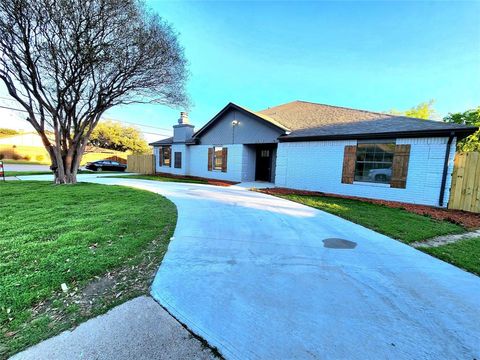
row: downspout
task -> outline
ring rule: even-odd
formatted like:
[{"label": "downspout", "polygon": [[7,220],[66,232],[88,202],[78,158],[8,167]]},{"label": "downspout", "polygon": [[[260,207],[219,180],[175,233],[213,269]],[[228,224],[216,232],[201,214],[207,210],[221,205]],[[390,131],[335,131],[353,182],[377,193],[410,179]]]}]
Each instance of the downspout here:
[{"label": "downspout", "polygon": [[449,137],[446,148],[444,163],[442,178],[440,191],[439,198],[439,206],[443,208],[444,200],[445,188],[446,184],[448,169],[448,164],[449,162],[451,145],[453,141],[454,137],[454,132],[452,132]]}]

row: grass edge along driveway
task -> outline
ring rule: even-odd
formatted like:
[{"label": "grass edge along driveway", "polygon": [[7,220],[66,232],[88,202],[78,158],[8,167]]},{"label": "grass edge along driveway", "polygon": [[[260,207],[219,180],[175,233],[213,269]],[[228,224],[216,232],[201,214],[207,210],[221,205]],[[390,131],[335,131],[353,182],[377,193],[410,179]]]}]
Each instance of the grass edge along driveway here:
[{"label": "grass edge along driveway", "polygon": [[[136,296],[147,293],[153,277],[165,253],[176,224],[177,214],[175,205],[160,195],[145,191],[125,187],[82,183],[60,186],[45,182],[33,182],[24,181],[0,183],[0,227],[2,234],[0,241],[0,351],[0,358],[4,358],[42,340],[57,334]],[[62,292],[61,283],[66,283],[68,289]]]},{"label": "grass edge along driveway", "polygon": [[419,250],[429,254],[442,260],[464,269],[479,276],[480,276],[480,237],[478,237],[457,241],[457,242],[435,247],[422,247],[416,248]]},{"label": "grass edge along driveway", "polygon": [[[383,205],[366,202],[360,200],[309,195],[276,195],[283,198],[328,212],[408,244],[418,241],[423,241],[438,236],[465,232],[465,227],[443,220],[438,220],[422,215],[412,213],[400,208],[391,208]],[[480,238],[474,238],[436,247],[420,247],[416,249],[480,276]]]},{"label": "grass edge along driveway", "polygon": [[391,208],[383,205],[371,203],[353,199],[317,196],[297,195],[281,195],[283,198],[325,211],[366,227],[383,234],[408,244],[417,241],[426,240],[438,236],[466,232],[462,226],[446,221],[435,220],[427,216],[415,214],[399,208]]}]

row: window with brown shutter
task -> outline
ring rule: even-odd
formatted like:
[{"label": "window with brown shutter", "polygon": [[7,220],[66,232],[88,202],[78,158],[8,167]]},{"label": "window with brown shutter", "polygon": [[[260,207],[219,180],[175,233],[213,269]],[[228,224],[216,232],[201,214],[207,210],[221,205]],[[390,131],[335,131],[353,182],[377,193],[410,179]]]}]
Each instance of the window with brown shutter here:
[{"label": "window with brown shutter", "polygon": [[160,147],[159,151],[160,153],[160,166],[171,167],[171,146],[162,146],[164,147]]},{"label": "window with brown shutter", "polygon": [[208,171],[212,171],[213,167],[213,158],[214,148],[208,148]]},{"label": "window with brown shutter", "polygon": [[161,167],[163,163],[163,159],[162,154],[163,154],[162,149],[162,147],[159,147],[158,151],[159,155],[159,166]]},{"label": "window with brown shutter", "polygon": [[228,147],[227,149],[226,147],[222,149],[222,169],[221,167],[222,172],[227,172],[227,165],[228,151]]},{"label": "window with brown shutter", "polygon": [[366,140],[357,142],[355,171],[354,182],[368,182],[390,184],[393,159],[395,151],[395,140]]},{"label": "window with brown shutter", "polygon": [[221,171],[223,167],[223,147],[217,146],[216,145],[213,149],[213,170],[216,170]]},{"label": "window with brown shutter", "polygon": [[175,152],[174,155],[174,167],[177,168],[181,168],[182,166],[182,153],[180,152]]},{"label": "window with brown shutter", "polygon": [[356,150],[356,146],[352,145],[347,145],[344,149],[344,155],[342,175],[342,183],[349,184],[353,184],[355,171]]},{"label": "window with brown shutter", "polygon": [[393,159],[392,170],[391,182],[390,183],[392,188],[406,188],[406,183],[407,179],[410,151],[411,145],[407,144],[403,145],[396,145]]}]

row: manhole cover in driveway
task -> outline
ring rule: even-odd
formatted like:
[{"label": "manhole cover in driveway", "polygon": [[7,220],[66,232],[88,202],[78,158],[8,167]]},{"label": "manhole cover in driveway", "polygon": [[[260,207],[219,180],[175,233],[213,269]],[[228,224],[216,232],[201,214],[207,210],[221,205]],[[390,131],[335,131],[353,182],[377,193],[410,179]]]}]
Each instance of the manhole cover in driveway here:
[{"label": "manhole cover in driveway", "polygon": [[324,244],[324,247],[328,248],[339,249],[352,249],[356,247],[357,243],[355,242],[339,238],[328,238],[323,240],[322,240]]}]

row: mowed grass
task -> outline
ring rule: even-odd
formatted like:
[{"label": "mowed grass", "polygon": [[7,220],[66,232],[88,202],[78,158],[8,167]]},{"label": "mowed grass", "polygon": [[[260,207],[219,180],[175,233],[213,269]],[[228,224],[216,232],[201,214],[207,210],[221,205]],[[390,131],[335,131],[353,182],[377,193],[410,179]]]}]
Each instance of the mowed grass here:
[{"label": "mowed grass", "polygon": [[[176,223],[176,208],[170,201],[154,193],[122,187],[91,184],[64,185],[60,186],[44,182],[0,182],[0,358],[17,351],[74,324],[57,323],[48,316],[33,318],[33,309],[46,301],[56,301],[59,307],[65,300],[53,300],[62,294],[61,284],[65,283],[71,292],[87,284],[97,276],[101,276],[120,266],[140,264],[143,252],[154,240],[159,244],[162,258]],[[74,312],[78,310],[75,306],[71,306],[63,312]],[[112,303],[128,299],[114,297]],[[102,304],[104,311],[108,310],[110,303]],[[154,258],[156,267],[160,264]]]},{"label": "mowed grass", "polygon": [[438,258],[480,276],[480,238],[473,238],[471,239],[461,240],[457,242],[436,247],[430,247],[426,248],[422,247],[418,249]]},{"label": "mowed grass", "polygon": [[5,177],[12,176],[19,176],[38,175],[50,175],[53,173],[50,171],[5,171]]},{"label": "mowed grass", "polygon": [[317,196],[291,195],[282,195],[281,197],[313,207],[333,214],[381,233],[404,242],[408,243],[425,240],[437,236],[448,234],[460,233],[466,231],[463,227],[449,222],[436,220],[429,217],[408,212],[402,209],[394,208],[390,208],[382,205],[359,201],[359,200]]},{"label": "mowed grass", "polygon": [[[5,177],[10,176],[21,176],[40,175],[53,175],[53,171],[5,171]],[[89,170],[78,170],[77,174],[93,174],[110,173],[114,173],[123,174],[123,172],[113,171],[94,172]]]}]

